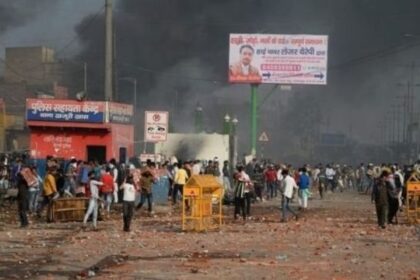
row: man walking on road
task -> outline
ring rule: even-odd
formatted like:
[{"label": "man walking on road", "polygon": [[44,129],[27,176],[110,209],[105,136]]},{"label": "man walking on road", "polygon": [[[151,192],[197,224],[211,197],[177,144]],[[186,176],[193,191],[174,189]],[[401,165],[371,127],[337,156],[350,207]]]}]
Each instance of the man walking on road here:
[{"label": "man walking on road", "polygon": [[299,180],[299,191],[298,200],[301,210],[303,211],[307,210],[308,198],[310,193],[309,191],[309,187],[310,181],[308,173],[307,175],[307,170],[304,166],[301,170],[301,174]]},{"label": "man walking on road", "polygon": [[282,172],[283,180],[283,187],[282,208],[282,217],[281,222],[286,222],[287,212],[288,211],[293,214],[297,221],[298,217],[297,213],[290,208],[289,204],[293,195],[293,193],[294,189],[298,190],[298,187],[294,178],[289,175],[289,171],[285,168]]},{"label": "man walking on road", "polygon": [[386,227],[387,218],[389,202],[389,196],[388,192],[391,188],[388,178],[390,174],[387,170],[383,170],[380,177],[376,182],[373,187],[372,196],[372,202],[375,202],[378,224],[381,228],[385,229]]},{"label": "man walking on road", "polygon": [[276,195],[277,197],[277,173],[273,165],[270,164],[268,168],[269,169],[264,172],[264,176],[267,187],[267,200],[269,199],[273,199]]}]

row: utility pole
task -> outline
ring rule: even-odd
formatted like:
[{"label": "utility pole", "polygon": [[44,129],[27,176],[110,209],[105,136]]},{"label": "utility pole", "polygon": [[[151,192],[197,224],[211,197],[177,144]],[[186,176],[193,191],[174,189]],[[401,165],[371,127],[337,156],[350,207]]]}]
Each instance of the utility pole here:
[{"label": "utility pole", "polygon": [[403,98],[403,129],[402,127],[403,133],[403,140],[404,148],[406,151],[408,159],[411,155],[412,145],[413,143],[411,135],[409,133],[411,134],[414,120],[414,103],[415,99],[414,92],[414,88],[420,86],[420,84],[415,84],[414,77],[414,73],[419,66],[413,61],[408,65],[404,65],[400,67],[408,68],[410,72],[409,73],[409,79],[406,84],[407,90],[407,94]]},{"label": "utility pole", "polygon": [[112,84],[113,78],[113,66],[112,62],[113,58],[113,34],[112,29],[113,31],[112,22],[112,0],[106,0],[105,9],[105,83],[104,87],[105,95],[105,100],[109,101],[113,101],[113,91],[112,93],[113,88]]},{"label": "utility pole", "polygon": [[87,64],[88,63],[84,62],[84,93],[86,97],[87,95]]},{"label": "utility pole", "polygon": [[257,117],[258,109],[258,101],[257,90],[258,84],[251,84],[251,153],[255,158],[256,154],[257,136],[257,121],[258,115]]},{"label": "utility pole", "polygon": [[402,142],[405,144],[407,141],[407,132],[408,116],[409,110],[410,104],[409,106],[410,89],[411,85],[409,80],[407,83],[398,83],[397,85],[402,87],[406,87],[407,89],[406,93],[395,97],[398,99],[402,99],[402,105],[401,103],[402,109]]},{"label": "utility pole", "polygon": [[391,130],[392,132],[391,141],[393,147],[397,141],[396,140],[396,123],[397,113],[395,109],[395,107],[391,107],[391,112],[390,112],[392,120],[391,123]]}]

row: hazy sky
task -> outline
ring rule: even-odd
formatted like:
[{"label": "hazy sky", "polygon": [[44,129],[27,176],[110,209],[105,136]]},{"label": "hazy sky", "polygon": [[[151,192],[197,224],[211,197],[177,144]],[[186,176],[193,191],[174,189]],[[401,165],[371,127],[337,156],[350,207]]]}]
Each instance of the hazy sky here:
[{"label": "hazy sky", "polygon": [[[36,46],[43,45],[58,49],[64,46],[76,36],[75,27],[82,19],[91,13],[97,12],[104,4],[104,0],[17,0],[13,1],[5,0],[0,0],[0,15],[5,15],[11,17],[11,24],[6,26],[0,19],[0,23],[7,28],[4,32],[0,32],[0,57],[4,57],[4,48],[16,46]],[[65,56],[72,56],[78,49],[78,40],[77,40],[62,54]],[[16,17],[24,17],[24,19]]]}]

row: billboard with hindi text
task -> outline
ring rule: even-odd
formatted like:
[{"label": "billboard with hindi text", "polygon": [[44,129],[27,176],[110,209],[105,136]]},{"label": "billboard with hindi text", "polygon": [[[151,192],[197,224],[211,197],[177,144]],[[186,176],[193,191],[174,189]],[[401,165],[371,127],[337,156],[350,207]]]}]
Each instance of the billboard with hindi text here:
[{"label": "billboard with hindi text", "polygon": [[322,35],[292,35],[270,34],[230,34],[229,49],[229,82],[234,83],[264,83],[287,84],[300,84],[323,85],[327,85],[327,72],[328,36]]}]

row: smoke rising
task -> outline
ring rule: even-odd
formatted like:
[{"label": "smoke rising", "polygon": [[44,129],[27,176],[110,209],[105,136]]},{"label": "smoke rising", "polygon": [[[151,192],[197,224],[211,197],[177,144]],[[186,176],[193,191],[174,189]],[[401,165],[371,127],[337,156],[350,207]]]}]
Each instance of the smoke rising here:
[{"label": "smoke rising", "polygon": [[49,0],[29,1],[21,0],[15,1],[1,1],[4,3],[0,3],[0,34],[6,31],[10,28],[20,26],[31,20],[35,17],[44,9],[49,5],[53,5],[55,1]]},{"label": "smoke rising", "polygon": [[[326,34],[330,36],[328,86],[293,86],[292,92],[287,93],[277,89],[265,104],[261,105],[259,115],[260,133],[266,129],[271,141],[264,147],[265,153],[277,158],[294,158],[299,157],[294,150],[307,152],[310,140],[324,132],[345,134],[350,140],[365,143],[374,143],[379,141],[378,121],[382,119],[391,105],[395,102],[395,96],[400,89],[394,85],[406,76],[407,70],[396,65],[406,64],[414,59],[419,50],[416,46],[393,53],[392,48],[413,43],[404,34],[415,33],[414,27],[418,24],[419,2],[408,0],[397,5],[392,0],[358,1],[309,1],[248,0],[238,1],[168,1],[127,0],[117,2],[115,15],[117,47],[117,76],[135,76],[141,85],[139,100],[139,111],[150,108],[169,110],[175,131],[191,131],[193,126],[193,114],[196,104],[203,106],[207,131],[221,131],[224,114],[236,115],[240,121],[239,134],[242,151],[249,149],[249,86],[226,84],[229,33]],[[80,56],[98,66],[94,75],[99,83],[93,86],[99,98],[102,93],[102,59],[103,55],[102,36],[103,25],[99,20],[98,25],[88,33],[80,34],[85,47]],[[118,87],[121,99],[130,100],[130,84],[120,82]],[[260,101],[273,86],[259,86]],[[377,55],[391,47],[391,52],[382,57]]]},{"label": "smoke rising", "polygon": [[[329,35],[329,65],[327,86],[293,86],[290,92],[281,91],[278,87],[259,109],[260,132],[266,131],[271,141],[264,146],[264,153],[280,159],[304,158],[311,152],[310,141],[321,133],[344,133],[352,142],[374,144],[382,140],[378,124],[388,113],[391,106],[402,102],[394,97],[403,93],[403,89],[395,84],[406,81],[411,74],[406,66],[418,57],[420,37],[404,35],[409,34],[420,35],[416,28],[420,22],[420,2],[415,0],[405,0],[398,3],[392,0],[318,0],[287,1],[283,0],[123,0],[114,2],[114,11],[116,46],[116,77],[135,77],[138,81],[138,112],[148,109],[169,110],[173,128],[180,132],[192,131],[194,110],[198,103],[204,108],[205,129],[210,132],[221,131],[225,113],[236,116],[239,120],[239,141],[242,153],[249,150],[249,86],[227,84],[228,38],[230,33],[319,34]],[[88,27],[84,28],[91,17],[84,18],[75,28],[82,49],[75,59],[88,62],[88,85],[90,98],[103,98],[104,24],[102,15]],[[118,98],[125,102],[132,102],[132,84],[126,81],[117,81]],[[2,29],[24,24],[0,16],[0,22],[7,21]],[[259,97],[262,101],[273,85],[261,85],[259,89]],[[73,5],[80,8],[86,5],[84,1]],[[0,15],[5,6],[14,4],[0,4]],[[414,78],[419,74],[419,69],[414,69]],[[55,5],[64,5],[62,0]]]}]

